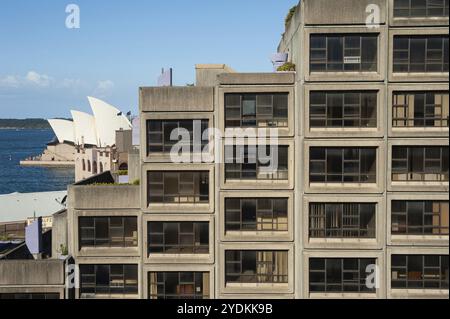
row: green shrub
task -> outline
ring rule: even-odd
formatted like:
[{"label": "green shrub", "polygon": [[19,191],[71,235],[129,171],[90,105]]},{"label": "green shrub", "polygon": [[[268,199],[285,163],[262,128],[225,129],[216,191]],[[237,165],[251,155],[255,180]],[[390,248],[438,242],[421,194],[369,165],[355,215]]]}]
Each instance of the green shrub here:
[{"label": "green shrub", "polygon": [[296,65],[290,62],[287,62],[281,66],[276,70],[280,72],[295,71],[296,69]]},{"label": "green shrub", "polygon": [[133,185],[140,185],[140,181],[141,180],[137,179],[133,181],[132,184]]},{"label": "green shrub", "polygon": [[119,176],[124,176],[128,175],[128,170],[119,170],[118,173]]}]

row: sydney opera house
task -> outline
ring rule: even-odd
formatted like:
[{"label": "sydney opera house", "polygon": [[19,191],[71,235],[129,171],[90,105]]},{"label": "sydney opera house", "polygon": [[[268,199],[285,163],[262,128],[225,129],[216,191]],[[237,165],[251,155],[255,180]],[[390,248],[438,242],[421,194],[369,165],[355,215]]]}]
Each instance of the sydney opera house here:
[{"label": "sydney opera house", "polygon": [[49,144],[45,152],[40,158],[41,163],[53,163],[56,165],[66,163],[70,163],[75,165],[75,176],[76,182],[106,171],[128,170],[127,160],[127,151],[131,146],[131,135],[132,125],[129,119],[117,108],[101,100],[89,96],[88,98],[93,114],[72,110],[71,113],[73,120],[55,119],[48,120],[56,136],[55,140]]}]

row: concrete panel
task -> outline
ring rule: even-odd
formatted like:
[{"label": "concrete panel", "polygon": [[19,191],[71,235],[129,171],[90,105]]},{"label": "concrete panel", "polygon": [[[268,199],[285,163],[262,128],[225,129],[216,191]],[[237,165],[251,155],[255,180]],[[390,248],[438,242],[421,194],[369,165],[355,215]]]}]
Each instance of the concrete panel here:
[{"label": "concrete panel", "polygon": [[224,85],[280,85],[293,84],[295,81],[295,72],[278,72],[276,73],[223,73],[218,76],[219,84]]},{"label": "concrete panel", "polygon": [[0,261],[0,285],[64,285],[64,260],[21,260],[15,261]]},{"label": "concrete panel", "polygon": [[380,10],[380,24],[386,24],[386,0],[341,0],[337,1],[323,0],[308,0],[304,2],[304,15],[305,25],[366,25],[366,20],[371,11],[367,14],[366,9],[370,5],[377,5]]},{"label": "concrete panel", "polygon": [[139,186],[129,185],[113,186],[115,185],[93,185],[91,186],[70,186],[68,199],[70,208],[87,210],[92,209],[129,209],[133,208],[138,209],[140,206],[140,191]]},{"label": "concrete panel", "polygon": [[149,87],[147,88],[140,88],[140,110],[143,112],[168,112],[166,111],[175,112],[202,111],[214,111],[214,87]]}]

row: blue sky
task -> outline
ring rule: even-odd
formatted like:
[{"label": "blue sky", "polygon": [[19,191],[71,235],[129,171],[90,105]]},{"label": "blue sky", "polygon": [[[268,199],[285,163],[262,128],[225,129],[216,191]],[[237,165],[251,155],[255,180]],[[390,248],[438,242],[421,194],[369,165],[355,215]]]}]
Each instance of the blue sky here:
[{"label": "blue sky", "polygon": [[[169,0],[162,1],[146,0],[43,0],[36,1],[21,0],[0,0],[0,118],[69,117],[71,108],[89,111],[86,96],[91,95],[101,98],[123,110],[137,112],[138,86],[154,86],[162,67],[174,67],[174,85],[184,85],[195,81],[195,63],[225,63],[240,72],[271,71],[270,55],[275,52],[281,35],[284,30],[284,18],[289,10],[298,0]],[[67,15],[65,8],[72,2],[80,7],[81,19],[81,29],[67,29],[65,23]]]}]

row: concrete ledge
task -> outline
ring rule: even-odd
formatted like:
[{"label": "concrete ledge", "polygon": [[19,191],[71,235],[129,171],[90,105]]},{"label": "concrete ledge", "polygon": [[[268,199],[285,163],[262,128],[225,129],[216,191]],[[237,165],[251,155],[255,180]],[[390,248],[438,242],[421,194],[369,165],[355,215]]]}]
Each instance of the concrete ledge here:
[{"label": "concrete ledge", "polygon": [[212,112],[214,109],[214,87],[149,87],[147,88],[140,88],[140,111],[145,112],[176,112],[201,111]]},{"label": "concrete ledge", "polygon": [[65,262],[62,260],[53,259],[51,260],[8,260],[0,262],[0,285],[8,286],[19,285],[64,285],[64,268]]},{"label": "concrete ledge", "polygon": [[219,84],[226,85],[278,85],[295,84],[295,72],[278,72],[276,73],[224,73],[219,75],[218,78]]},{"label": "concrete ledge", "polygon": [[92,209],[138,209],[140,206],[140,187],[133,185],[105,185],[77,186],[73,185],[68,187],[68,195],[69,207],[75,209],[83,209],[87,210]]},{"label": "concrete ledge", "polygon": [[34,167],[32,166],[39,167],[75,167],[75,162],[73,161],[31,161],[23,160],[25,161],[20,161],[20,165],[23,166],[29,166]]}]

